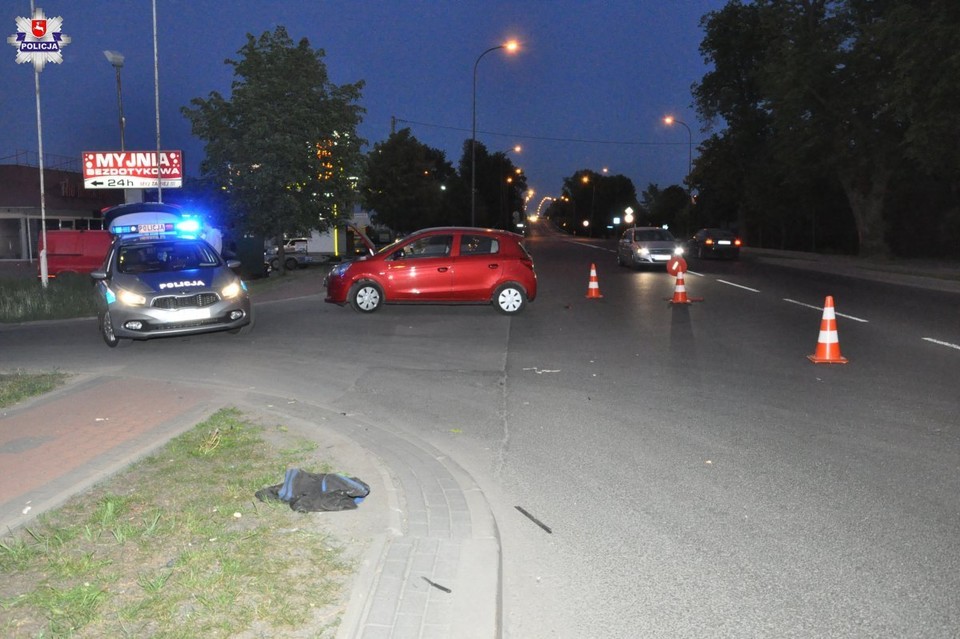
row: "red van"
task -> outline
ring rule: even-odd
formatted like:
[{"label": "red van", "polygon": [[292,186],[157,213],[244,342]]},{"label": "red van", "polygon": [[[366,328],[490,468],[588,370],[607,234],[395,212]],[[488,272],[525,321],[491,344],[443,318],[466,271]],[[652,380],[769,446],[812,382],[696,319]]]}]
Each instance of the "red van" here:
[{"label": "red van", "polygon": [[[89,273],[100,268],[110,247],[112,236],[107,230],[55,230],[46,232],[47,244],[47,258],[48,276],[53,277],[65,273]],[[44,250],[42,233],[39,239],[40,250]]]}]

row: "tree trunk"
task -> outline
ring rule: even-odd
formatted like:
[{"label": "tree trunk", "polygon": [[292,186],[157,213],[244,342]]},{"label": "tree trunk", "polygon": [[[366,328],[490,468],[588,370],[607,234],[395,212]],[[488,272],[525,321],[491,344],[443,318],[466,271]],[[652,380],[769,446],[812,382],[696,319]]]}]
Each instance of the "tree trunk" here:
[{"label": "tree trunk", "polygon": [[885,236],[885,226],[883,216],[885,199],[891,171],[887,169],[874,169],[866,178],[853,172],[841,173],[840,179],[854,218],[858,240],[858,254],[863,257],[876,256],[889,256],[889,249]]}]

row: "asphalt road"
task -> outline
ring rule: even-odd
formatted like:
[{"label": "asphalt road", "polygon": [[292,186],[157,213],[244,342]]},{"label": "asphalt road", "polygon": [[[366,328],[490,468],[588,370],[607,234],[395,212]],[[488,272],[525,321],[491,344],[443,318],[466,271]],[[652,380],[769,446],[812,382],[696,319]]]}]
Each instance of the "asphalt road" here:
[{"label": "asphalt road", "polygon": [[[735,263],[692,261],[686,279],[687,295],[704,299],[691,305],[669,305],[676,281],[665,273],[616,267],[611,241],[587,241],[547,234],[529,240],[540,280],[540,297],[519,317],[505,318],[488,307],[389,307],[369,316],[323,303],[319,296],[258,305],[258,325],[247,338],[225,334],[157,340],[108,351],[91,320],[34,324],[0,329],[0,366],[115,371],[256,390],[363,415],[396,432],[416,434],[455,459],[475,477],[494,509],[502,541],[504,636],[509,638],[760,637],[956,637],[960,621],[960,351],[948,344],[960,344],[960,295],[783,268],[747,259]],[[816,349],[824,297],[836,300],[840,346],[848,365],[816,365],[806,359]],[[590,264],[596,263],[602,299],[586,299]]]}]

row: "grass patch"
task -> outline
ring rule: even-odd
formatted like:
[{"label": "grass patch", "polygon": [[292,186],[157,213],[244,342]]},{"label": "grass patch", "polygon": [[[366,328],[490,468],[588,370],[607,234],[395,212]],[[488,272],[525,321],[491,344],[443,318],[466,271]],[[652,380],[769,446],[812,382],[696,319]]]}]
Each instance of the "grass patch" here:
[{"label": "grass patch", "polygon": [[62,385],[69,375],[60,372],[38,373],[27,373],[19,371],[11,373],[0,373],[0,408],[10,406],[26,399],[46,393]]},{"label": "grass patch", "polygon": [[0,541],[0,637],[170,637],[187,638],[278,636],[334,637],[341,613],[344,585],[353,568],[345,560],[337,542],[322,529],[322,519],[293,512],[285,503],[259,503],[253,493],[264,486],[280,483],[287,467],[299,466],[330,473],[330,467],[315,468],[316,444],[295,439],[281,426],[272,426],[274,444],[267,441],[265,427],[250,422],[234,409],[226,409],[171,442],[154,455],[37,520],[34,525]]},{"label": "grass patch", "polygon": [[88,275],[65,274],[48,281],[48,285],[45,289],[37,278],[14,278],[0,279],[0,322],[10,323],[95,316],[97,312],[95,290],[91,279]]}]

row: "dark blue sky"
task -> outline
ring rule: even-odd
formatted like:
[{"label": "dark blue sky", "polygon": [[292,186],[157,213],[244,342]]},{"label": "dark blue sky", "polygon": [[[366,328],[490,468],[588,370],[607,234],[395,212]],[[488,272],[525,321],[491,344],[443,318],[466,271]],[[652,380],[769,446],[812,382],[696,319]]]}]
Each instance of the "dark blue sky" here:
[{"label": "dark blue sky", "polygon": [[[259,35],[283,24],[295,41],[305,36],[314,48],[323,49],[332,83],[366,81],[361,104],[367,111],[359,132],[371,145],[388,137],[394,116],[424,144],[443,150],[455,165],[471,129],[473,66],[480,54],[512,37],[523,42],[520,53],[491,52],[479,62],[477,81],[477,136],[492,152],[523,145],[513,163],[523,167],[537,196],[558,194],[564,177],[581,168],[627,175],[641,192],[650,182],[664,186],[681,182],[687,170],[687,132],[682,126],[666,127],[661,118],[671,112],[691,127],[694,147],[703,136],[692,108],[691,87],[706,71],[699,53],[701,15],[722,7],[726,0],[487,1],[475,0],[454,2],[278,0],[157,0],[161,147],[183,150],[187,175],[197,175],[203,148],[178,110],[195,97],[206,97],[214,89],[228,95],[233,70],[222,61],[236,57],[247,33]],[[48,64],[40,76],[44,152],[78,158],[83,150],[119,150],[115,73],[102,50],[116,50],[126,57],[122,75],[127,151],[156,149],[151,1],[147,0],[35,0],[48,17],[63,16],[63,33],[71,37],[62,65]],[[30,0],[1,0],[4,50],[0,57],[0,113],[5,133],[0,139],[0,158],[38,147],[32,67],[14,63],[16,49],[5,41],[16,32],[16,18],[30,16]]]}]

